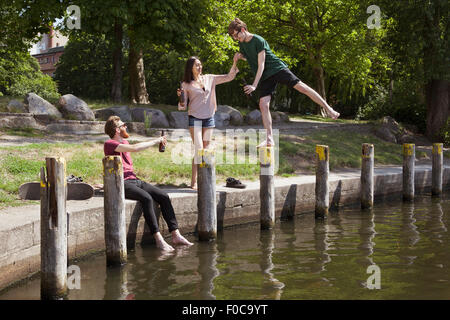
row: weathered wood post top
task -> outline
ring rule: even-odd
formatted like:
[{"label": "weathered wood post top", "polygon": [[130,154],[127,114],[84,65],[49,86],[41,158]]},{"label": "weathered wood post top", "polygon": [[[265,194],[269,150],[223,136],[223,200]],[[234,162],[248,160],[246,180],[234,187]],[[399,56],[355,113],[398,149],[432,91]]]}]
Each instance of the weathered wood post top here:
[{"label": "weathered wood post top", "polygon": [[432,195],[436,196],[440,196],[442,194],[443,176],[443,143],[433,143],[432,154]]},{"label": "weathered wood post top", "polygon": [[361,198],[361,209],[369,209],[373,207],[374,197],[374,144],[363,143],[362,148],[361,175],[361,190],[360,194]]},{"label": "weathered wood post top", "polygon": [[260,225],[261,229],[270,229],[274,226],[275,222],[275,198],[274,175],[275,160],[273,147],[260,147],[259,150],[260,172]]},{"label": "weathered wood post top", "polygon": [[216,196],[216,184],[215,161],[215,153],[214,149],[198,149],[197,154],[200,163],[197,166],[197,170],[198,196],[197,200],[198,212],[197,227],[198,237],[200,241],[205,241],[214,240],[217,235],[217,219]]},{"label": "weathered wood post top", "polygon": [[104,215],[105,241],[107,261],[108,266],[124,265],[127,261],[126,231],[125,210],[125,203],[124,182],[122,161],[120,156],[105,156],[103,160],[104,192]]},{"label": "weathered wood post top", "polygon": [[325,145],[316,145],[315,153],[316,155],[316,172],[315,195],[315,217],[319,219],[326,218],[328,214],[329,204],[329,185],[328,181],[329,173],[329,147]]},{"label": "weathered wood post top", "polygon": [[50,300],[63,299],[67,294],[67,219],[66,204],[67,192],[66,169],[66,163],[64,158],[58,158],[50,157],[46,159],[46,170],[41,168],[40,186],[41,216],[41,300]]}]

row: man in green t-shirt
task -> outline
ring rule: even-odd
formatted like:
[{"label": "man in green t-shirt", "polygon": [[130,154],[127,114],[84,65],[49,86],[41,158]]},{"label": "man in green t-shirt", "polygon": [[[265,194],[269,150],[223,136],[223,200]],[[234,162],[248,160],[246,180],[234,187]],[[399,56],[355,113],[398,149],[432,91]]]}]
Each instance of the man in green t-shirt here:
[{"label": "man in green t-shirt", "polygon": [[318,93],[298,79],[289,69],[287,65],[272,52],[266,40],[258,35],[248,32],[246,24],[238,18],[229,23],[228,32],[233,39],[239,41],[240,52],[235,54],[234,59],[236,61],[240,59],[248,61],[251,70],[255,76],[253,84],[244,86],[244,92],[249,95],[258,88],[259,94],[259,105],[262,116],[263,124],[267,132],[267,137],[266,141],[262,142],[258,147],[274,145],[272,134],[272,120],[269,108],[271,98],[276,88],[277,83],[281,83],[293,88],[306,95],[325,110],[328,116],[334,119],[338,118],[340,114],[331,108],[323,98]]}]

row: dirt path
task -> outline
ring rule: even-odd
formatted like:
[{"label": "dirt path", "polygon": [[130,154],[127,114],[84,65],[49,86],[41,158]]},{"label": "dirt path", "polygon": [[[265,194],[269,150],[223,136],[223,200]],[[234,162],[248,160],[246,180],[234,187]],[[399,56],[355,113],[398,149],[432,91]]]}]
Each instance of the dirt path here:
[{"label": "dirt path", "polygon": [[[21,146],[34,143],[57,143],[61,142],[74,143],[105,141],[109,137],[104,134],[84,134],[80,135],[55,133],[47,132],[41,136],[29,137],[2,133],[0,129],[0,147],[11,146]],[[370,132],[371,125],[359,124],[351,124],[335,122],[320,122],[309,120],[292,120],[287,123],[274,123],[273,128],[279,130],[280,134],[290,134],[300,136],[306,135],[317,130],[353,130],[357,132]],[[263,129],[263,125],[247,125],[245,126],[229,126],[223,129],[216,129],[216,133],[221,131],[225,132],[225,129],[240,129],[245,132],[249,129]],[[181,135],[186,137],[190,137],[188,129],[169,129],[164,129],[169,139],[172,133],[176,130],[178,137]],[[132,133],[130,139],[136,141],[145,141],[148,137],[135,134]],[[160,133],[159,128],[155,132]]]}]

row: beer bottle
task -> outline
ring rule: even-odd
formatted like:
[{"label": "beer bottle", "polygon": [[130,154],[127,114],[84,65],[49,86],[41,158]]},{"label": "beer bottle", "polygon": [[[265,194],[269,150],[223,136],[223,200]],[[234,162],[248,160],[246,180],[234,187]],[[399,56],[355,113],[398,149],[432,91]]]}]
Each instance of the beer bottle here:
[{"label": "beer bottle", "polygon": [[[164,152],[165,150],[165,146],[163,145],[162,140],[159,145],[159,152]],[[162,130],[161,133],[161,137],[164,136],[164,130]]]}]

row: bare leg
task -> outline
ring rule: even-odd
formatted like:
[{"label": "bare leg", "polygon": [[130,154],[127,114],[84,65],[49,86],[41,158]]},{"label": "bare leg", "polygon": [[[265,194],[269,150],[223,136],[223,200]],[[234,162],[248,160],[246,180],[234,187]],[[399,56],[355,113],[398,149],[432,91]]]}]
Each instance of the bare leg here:
[{"label": "bare leg", "polygon": [[214,129],[215,128],[203,128],[202,130],[202,134],[203,142],[202,140],[203,146],[203,148],[206,149],[210,146],[210,142],[211,142]]},{"label": "bare leg", "polygon": [[172,232],[172,244],[175,245],[186,245],[190,246],[194,244],[190,242],[185,238],[181,235],[178,229],[177,229],[173,231]]},{"label": "bare leg", "polygon": [[154,237],[156,242],[156,246],[161,250],[170,252],[176,250],[166,242],[162,236],[160,232],[158,232],[154,234]]},{"label": "bare leg", "polygon": [[197,165],[194,160],[197,154],[198,154],[198,150],[202,149],[203,145],[202,140],[202,131],[200,127],[189,127],[191,138],[193,142],[194,146],[194,158],[192,161],[192,169],[191,184],[191,188],[193,189],[197,189]]},{"label": "bare leg", "polygon": [[264,127],[266,130],[267,140],[259,145],[257,146],[260,147],[265,146],[265,145],[269,146],[273,146],[274,144],[273,136],[272,131],[272,119],[269,108],[270,106],[271,95],[260,98],[259,102],[260,112],[261,110],[262,119]]},{"label": "bare leg", "polygon": [[323,108],[324,108],[329,117],[333,119],[337,119],[340,115],[339,113],[332,109],[322,97],[314,90],[307,85],[300,81],[293,87],[298,91],[306,95],[312,100]]}]

